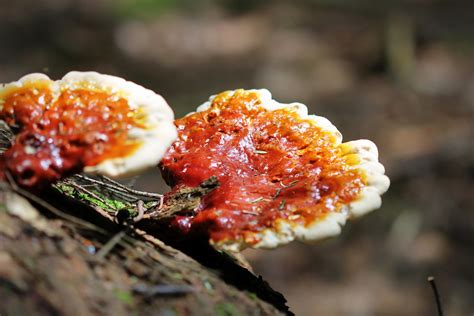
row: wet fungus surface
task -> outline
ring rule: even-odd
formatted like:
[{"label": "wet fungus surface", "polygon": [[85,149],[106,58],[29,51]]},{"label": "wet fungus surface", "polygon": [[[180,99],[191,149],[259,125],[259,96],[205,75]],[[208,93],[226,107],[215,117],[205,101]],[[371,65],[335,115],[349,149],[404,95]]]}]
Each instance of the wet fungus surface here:
[{"label": "wet fungus surface", "polygon": [[[365,169],[356,166],[364,160],[352,150],[350,145],[340,144],[341,135],[326,119],[306,115],[306,107],[300,104],[283,105],[273,101],[267,90],[235,90],[221,93],[199,108],[197,112],[175,121],[178,131],[178,138],[160,164],[162,172],[167,182],[176,190],[183,186],[195,186],[212,176],[217,176],[221,186],[205,197],[197,209],[190,213],[175,216],[170,225],[186,233],[206,233],[215,245],[235,250],[247,247],[274,247],[297,238],[303,240],[319,239],[327,228],[315,225],[333,219],[332,214],[338,214],[344,218],[350,217],[350,204],[360,199],[363,191],[371,182]],[[378,191],[386,190],[388,183]],[[339,228],[342,220],[336,219]]]},{"label": "wet fungus surface", "polygon": [[173,113],[163,98],[151,91],[120,78],[91,72],[71,72],[58,81],[53,81],[41,74],[28,75],[15,82],[0,87],[0,117],[17,134],[12,144],[0,157],[0,178],[6,179],[9,175],[21,186],[36,190],[78,172],[98,173],[113,177],[134,174],[159,163],[162,174],[172,189],[168,196],[183,189],[197,187],[207,179],[216,177],[220,186],[202,197],[196,208],[182,210],[166,220],[171,229],[182,236],[205,236],[217,247],[237,252],[248,247],[261,248],[272,248],[295,240],[312,241],[339,234],[347,219],[355,218],[381,206],[381,195],[388,189],[389,179],[384,175],[385,169],[378,161],[377,146],[366,139],[343,143],[340,132],[325,118],[307,114],[307,107],[299,103],[283,104],[273,100],[267,90],[243,90],[227,91],[212,97],[195,112],[175,121]]},{"label": "wet fungus surface", "polygon": [[[93,168],[106,161],[116,161],[125,157],[132,157],[147,141],[146,136],[130,137],[134,131],[151,132],[154,127],[149,121],[150,112],[146,112],[142,107],[130,105],[127,94],[120,92],[120,86],[115,90],[102,82],[112,78],[119,83],[126,83],[123,79],[92,73],[70,73],[64,82],[55,82],[43,75],[31,75],[18,84],[7,85],[1,92],[0,119],[4,120],[17,134],[12,146],[3,154],[1,161],[3,174],[8,171],[17,183],[25,187],[38,189],[74,173],[81,171],[86,167]],[[159,159],[152,158],[156,164]],[[154,139],[155,143],[161,139]]]}]

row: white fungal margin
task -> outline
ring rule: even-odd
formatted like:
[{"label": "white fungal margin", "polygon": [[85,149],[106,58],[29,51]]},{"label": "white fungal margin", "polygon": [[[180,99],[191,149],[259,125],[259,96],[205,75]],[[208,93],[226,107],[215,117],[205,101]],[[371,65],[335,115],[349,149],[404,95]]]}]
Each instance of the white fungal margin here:
[{"label": "white fungal margin", "polygon": [[139,147],[128,156],[109,159],[107,159],[96,165],[92,166],[86,166],[84,171],[88,173],[96,173],[116,178],[118,177],[134,175],[139,173],[146,169],[156,166],[177,137],[177,132],[173,122],[174,120],[174,113],[164,99],[159,95],[148,89],[134,83],[115,76],[100,74],[96,72],[79,72],[73,71],[65,75],[61,81],[61,88],[66,89],[79,89],[83,88],[102,91],[117,95],[126,99],[131,109],[140,111],[145,114],[144,119],[145,129],[134,128],[129,131],[128,136],[129,140],[137,142]]},{"label": "white fungal margin", "polygon": [[[4,84],[0,84],[0,100],[2,100],[5,96],[14,91],[28,86],[28,85],[40,83],[44,85],[54,89],[55,82],[50,79],[47,75],[40,73],[33,73],[22,76],[19,80]],[[3,102],[0,102],[0,110],[1,110]]]}]

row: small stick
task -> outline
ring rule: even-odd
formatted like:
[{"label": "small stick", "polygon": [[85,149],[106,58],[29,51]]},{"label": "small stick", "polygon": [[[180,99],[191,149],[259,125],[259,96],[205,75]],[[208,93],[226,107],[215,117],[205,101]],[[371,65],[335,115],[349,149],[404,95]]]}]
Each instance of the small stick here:
[{"label": "small stick", "polygon": [[130,193],[138,195],[145,197],[157,198],[161,198],[164,196],[161,194],[148,192],[136,190],[123,185],[118,182],[104,176],[100,176],[104,179],[109,183],[91,178],[83,175],[77,174],[75,177],[97,184],[120,191],[124,193]]},{"label": "small stick", "polygon": [[157,198],[161,198],[164,196],[161,194],[148,192],[136,190],[128,187],[116,181],[105,176],[101,176],[101,177],[109,182],[114,185],[122,189],[127,192],[133,193],[141,196]]},{"label": "small stick", "polygon": [[103,246],[96,254],[96,258],[100,259],[98,260],[103,260],[107,255],[121,240],[126,234],[129,229],[129,227],[127,227],[116,234],[108,241]]},{"label": "small stick", "polygon": [[171,296],[176,295],[183,295],[197,291],[194,287],[187,285],[162,284],[149,286],[142,283],[140,283],[133,286],[132,291],[138,294],[142,294],[149,298],[156,296],[163,295],[163,296],[167,295]]},{"label": "small stick", "polygon": [[[120,243],[121,240],[125,238],[128,232],[135,228],[132,226],[127,226],[115,235],[106,243],[104,245],[96,254],[96,256],[99,260],[103,260],[107,255],[116,245]],[[146,210],[144,206],[144,202],[140,199],[137,203],[137,207],[138,215],[131,220],[135,223],[140,221],[143,217]]]},{"label": "small stick", "polygon": [[89,182],[94,184],[106,187],[112,189],[117,192],[126,192],[126,190],[122,188],[112,184],[108,183],[86,176],[79,174],[72,176]]},{"label": "small stick", "polygon": [[88,181],[92,183],[104,186],[108,186],[107,185],[106,183],[89,177],[80,174],[76,174],[72,177],[76,177],[80,179]]},{"label": "small stick", "polygon": [[115,210],[116,210],[115,208],[111,206],[104,200],[99,196],[93,192],[88,190],[85,188],[71,181],[67,180],[64,182],[66,183],[79,191],[81,191],[84,193],[89,194],[89,195],[103,203],[105,205]]},{"label": "small stick", "polygon": [[6,169],[5,173],[7,180],[14,192],[20,189],[10,172],[7,170]]},{"label": "small stick", "polygon": [[435,297],[438,313],[439,316],[443,316],[443,312],[441,302],[440,296],[435,282],[435,278],[433,276],[429,276],[428,279],[427,279],[431,286]]},{"label": "small stick", "polygon": [[131,193],[127,193],[108,184],[104,185],[104,187],[108,190],[106,191],[112,192],[117,195],[121,198],[127,201],[137,201],[137,195],[132,195]]}]

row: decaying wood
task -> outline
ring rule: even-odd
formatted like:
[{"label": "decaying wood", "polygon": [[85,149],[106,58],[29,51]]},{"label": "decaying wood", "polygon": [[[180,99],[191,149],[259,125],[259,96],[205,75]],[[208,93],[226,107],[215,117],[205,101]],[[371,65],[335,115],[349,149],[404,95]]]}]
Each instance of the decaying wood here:
[{"label": "decaying wood", "polygon": [[[120,204],[109,202],[105,197],[102,202],[63,183],[63,189],[68,188],[69,195],[79,194],[91,204],[88,206],[53,189],[35,198],[20,189],[15,190],[5,183],[0,185],[0,315],[215,315],[281,315],[290,314],[281,295],[270,288],[265,282],[234,262],[231,257],[217,251],[200,241],[182,249],[197,258],[199,262],[180,251],[165,244],[149,231],[151,218],[135,223],[127,219],[118,221],[116,215],[120,214]],[[199,198],[213,187],[205,184],[194,190],[190,189],[184,194],[174,196],[175,201],[165,207],[183,208],[183,200]],[[144,200],[143,206],[156,209],[156,202]],[[132,200],[125,204],[125,209],[135,204]],[[108,206],[103,208],[94,203]],[[83,187],[93,192],[93,188]]]}]

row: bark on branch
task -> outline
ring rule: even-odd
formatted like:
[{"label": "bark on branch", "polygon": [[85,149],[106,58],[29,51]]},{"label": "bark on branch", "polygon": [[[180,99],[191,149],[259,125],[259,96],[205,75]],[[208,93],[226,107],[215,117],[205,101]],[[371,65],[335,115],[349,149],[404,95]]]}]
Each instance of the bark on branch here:
[{"label": "bark on branch", "polygon": [[[125,212],[133,218],[138,213],[132,194],[126,193],[130,199],[112,199],[108,196],[99,194],[94,188],[83,186],[84,190],[66,182],[58,186],[62,192],[52,189],[37,196],[4,183],[0,185],[0,315],[203,315],[281,315],[290,314],[281,295],[270,288],[263,280],[237,264],[232,257],[214,250],[205,243],[198,241],[186,251],[197,258],[199,262],[179,250],[165,244],[146,229],[153,226],[150,218],[135,224],[127,219],[118,221],[116,215]],[[217,184],[211,182],[197,188],[179,192],[164,205],[168,215],[183,207],[192,208],[193,203]],[[144,199],[144,208],[156,208],[158,203],[153,199]],[[74,185],[81,187],[80,181]]]}]

